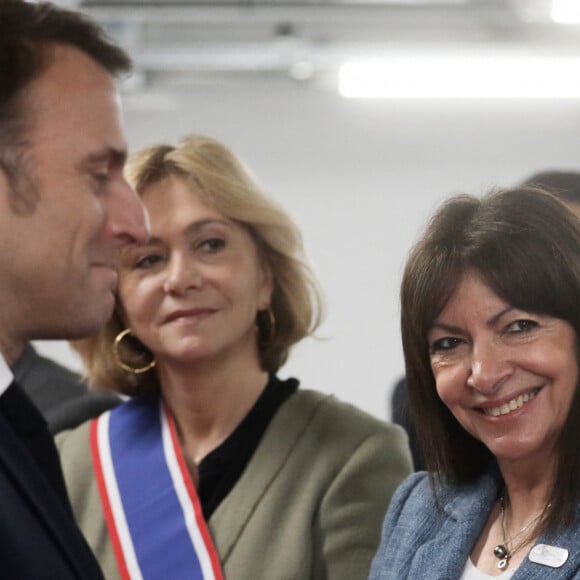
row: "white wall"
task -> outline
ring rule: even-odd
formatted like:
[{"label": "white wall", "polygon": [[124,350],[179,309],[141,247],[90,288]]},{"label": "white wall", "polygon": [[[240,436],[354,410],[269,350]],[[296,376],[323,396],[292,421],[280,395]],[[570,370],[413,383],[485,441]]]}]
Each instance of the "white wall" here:
[{"label": "white wall", "polygon": [[[350,101],[300,85],[257,87],[226,85],[217,88],[203,87],[170,99],[151,99],[137,103],[126,100],[126,125],[131,147],[168,140],[193,132],[214,136],[233,148],[251,167],[267,190],[284,204],[303,229],[306,246],[327,297],[328,313],[318,341],[308,340],[296,348],[281,375],[299,376],[304,386],[333,393],[379,417],[387,417],[387,394],[403,369],[399,332],[398,286],[406,254],[435,205],[446,196],[461,191],[478,194],[497,184],[511,185],[540,169],[552,168],[580,169],[580,103],[571,101],[438,102]],[[63,343],[40,342],[41,350],[78,369],[78,364]]]}]

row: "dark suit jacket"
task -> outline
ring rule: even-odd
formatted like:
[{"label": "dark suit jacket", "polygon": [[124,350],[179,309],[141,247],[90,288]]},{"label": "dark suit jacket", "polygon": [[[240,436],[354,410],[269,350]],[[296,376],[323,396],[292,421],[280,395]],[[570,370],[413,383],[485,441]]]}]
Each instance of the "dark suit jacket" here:
[{"label": "dark suit jacket", "polygon": [[0,577],[12,580],[102,580],[102,575],[91,552],[74,522],[70,510],[63,502],[3,416],[0,415]]},{"label": "dark suit jacket", "polygon": [[54,434],[66,429],[71,429],[113,407],[120,403],[121,399],[115,394],[96,393],[88,390],[87,386],[80,375],[37,353],[33,346],[29,344],[11,368],[16,380],[22,387],[48,422],[50,431]]}]

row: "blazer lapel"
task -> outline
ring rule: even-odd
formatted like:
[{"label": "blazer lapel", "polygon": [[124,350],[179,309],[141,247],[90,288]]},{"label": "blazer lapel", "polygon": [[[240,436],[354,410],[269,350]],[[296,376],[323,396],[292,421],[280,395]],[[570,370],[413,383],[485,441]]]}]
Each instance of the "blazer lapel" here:
[{"label": "blazer lapel", "polygon": [[303,434],[320,404],[329,395],[319,394],[305,398],[300,397],[302,392],[298,391],[284,403],[273,418],[251,460],[236,485],[210,518],[209,525],[217,550],[224,566],[250,518],[263,498],[270,485],[281,471],[297,442]]},{"label": "blazer lapel", "polygon": [[444,495],[441,499],[443,506],[442,521],[440,530],[432,540],[420,545],[412,559],[408,579],[420,578],[425,570],[429,570],[429,580],[447,580],[451,578],[459,578],[466,563],[466,554],[469,555],[474,544],[488,517],[498,492],[497,477],[495,473],[485,475],[473,484],[466,486],[458,493],[455,487],[447,499]]},{"label": "blazer lapel", "polygon": [[511,580],[544,580],[548,577],[552,580],[567,580],[580,577],[580,535],[578,532],[578,523],[580,520],[580,514],[577,508],[576,519],[573,524],[566,529],[561,535],[554,539],[549,540],[545,538],[540,539],[539,543],[568,550],[568,558],[562,566],[557,568],[532,562],[529,560],[529,556],[522,562],[513,576]]},{"label": "blazer lapel", "polygon": [[85,578],[102,577],[95,576],[93,572],[98,569],[93,556],[75,524],[70,511],[62,503],[62,499],[57,495],[24,446],[14,435],[4,418],[0,415],[0,462],[32,509],[36,511],[42,524],[52,535],[64,557],[70,562],[71,568],[75,570],[79,577]]},{"label": "blazer lapel", "polygon": [[423,570],[429,570],[429,580],[447,580],[451,578],[459,578],[466,563],[465,554],[469,555],[479,533],[489,514],[489,509],[469,510],[469,512],[449,510],[449,505],[446,510],[446,519],[442,526],[440,531],[433,540],[422,545],[417,551],[412,561],[412,567],[409,572],[408,578],[419,578]]}]

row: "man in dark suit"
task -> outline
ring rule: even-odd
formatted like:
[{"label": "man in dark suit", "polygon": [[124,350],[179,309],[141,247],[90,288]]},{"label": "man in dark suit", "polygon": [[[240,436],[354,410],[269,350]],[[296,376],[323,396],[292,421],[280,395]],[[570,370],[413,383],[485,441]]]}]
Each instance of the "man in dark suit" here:
[{"label": "man in dark suit", "polygon": [[130,67],[128,57],[105,38],[99,28],[79,15],[44,3],[33,4],[18,0],[0,1],[0,568],[3,579],[102,579],[100,570],[73,520],[56,451],[45,420],[13,377],[10,367],[31,339],[49,338],[76,338],[96,332],[111,315],[117,278],[115,256],[122,245],[147,241],[148,235],[143,207],[122,174],[127,149],[120,120],[119,101],[113,77]]}]

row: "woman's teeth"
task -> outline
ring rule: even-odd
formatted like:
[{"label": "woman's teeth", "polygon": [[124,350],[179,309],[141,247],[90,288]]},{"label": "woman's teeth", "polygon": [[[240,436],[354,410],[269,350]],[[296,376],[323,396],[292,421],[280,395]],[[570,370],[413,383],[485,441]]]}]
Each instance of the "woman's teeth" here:
[{"label": "woman's teeth", "polygon": [[539,389],[524,394],[517,397],[498,407],[483,409],[484,413],[495,417],[502,415],[506,415],[512,411],[520,408],[526,403],[534,398],[539,391]]}]

